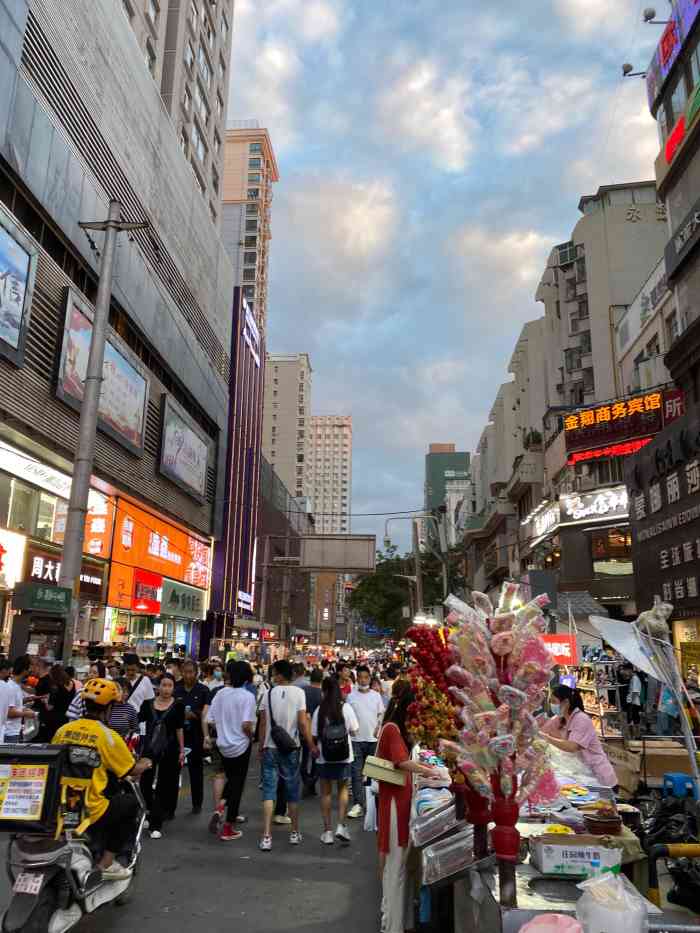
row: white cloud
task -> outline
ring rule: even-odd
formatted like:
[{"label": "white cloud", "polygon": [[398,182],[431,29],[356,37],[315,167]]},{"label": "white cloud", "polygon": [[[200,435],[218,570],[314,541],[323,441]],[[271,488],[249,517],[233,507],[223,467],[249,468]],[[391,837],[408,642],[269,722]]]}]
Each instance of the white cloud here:
[{"label": "white cloud", "polygon": [[575,34],[583,37],[600,36],[604,34],[619,38],[622,45],[629,44],[630,30],[638,24],[637,15],[640,11],[638,0],[555,0],[555,10],[566,26],[570,27]]},{"label": "white cloud", "polygon": [[503,299],[517,297],[527,301],[531,308],[531,317],[536,316],[536,308],[533,303],[534,290],[543,270],[549,253],[557,239],[532,229],[526,229],[495,232],[480,226],[466,224],[450,240],[449,249],[459,268],[459,273],[470,287],[470,300],[475,293],[472,289],[476,288],[490,306],[482,311],[491,316]]},{"label": "white cloud", "polygon": [[377,102],[377,114],[385,139],[402,150],[425,152],[438,168],[453,172],[464,171],[472,148],[472,137],[476,122],[467,114],[469,85],[463,77],[455,75],[444,75],[433,60],[424,58],[402,69],[400,73],[379,96]]},{"label": "white cloud", "polygon": [[298,19],[301,35],[309,42],[327,41],[336,37],[340,29],[340,16],[337,8],[324,0],[308,0],[301,4],[301,15]]}]

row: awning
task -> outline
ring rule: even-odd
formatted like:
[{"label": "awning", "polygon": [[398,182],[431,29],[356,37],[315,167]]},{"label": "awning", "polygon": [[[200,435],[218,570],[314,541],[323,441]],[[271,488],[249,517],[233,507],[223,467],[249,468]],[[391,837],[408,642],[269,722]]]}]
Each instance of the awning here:
[{"label": "awning", "polygon": [[587,619],[591,615],[607,617],[609,614],[606,608],[600,603],[586,590],[574,591],[559,592],[557,598],[559,615],[564,619],[568,614],[570,605],[573,614],[576,619]]}]

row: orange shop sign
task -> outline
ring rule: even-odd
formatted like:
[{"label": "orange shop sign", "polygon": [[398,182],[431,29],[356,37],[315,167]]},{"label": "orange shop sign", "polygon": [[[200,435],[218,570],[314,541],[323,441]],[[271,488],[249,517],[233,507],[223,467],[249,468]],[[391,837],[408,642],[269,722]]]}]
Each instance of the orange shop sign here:
[{"label": "orange shop sign", "polygon": [[123,499],[118,499],[112,559],[123,565],[142,569],[206,589],[209,584],[209,568],[210,546],[202,540],[167,522]]}]

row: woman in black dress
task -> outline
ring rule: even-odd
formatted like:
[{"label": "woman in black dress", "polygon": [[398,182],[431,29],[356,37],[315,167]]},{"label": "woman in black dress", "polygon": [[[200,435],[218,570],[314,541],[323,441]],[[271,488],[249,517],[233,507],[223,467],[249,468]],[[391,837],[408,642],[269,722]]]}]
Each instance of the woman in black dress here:
[{"label": "woman in black dress", "polygon": [[161,839],[164,820],[174,818],[178,798],[180,770],[185,761],[184,748],[184,706],[173,697],[175,682],[171,674],[164,674],[160,680],[156,697],[143,703],[139,713],[139,721],[146,723],[146,736],[143,753],[153,761],[153,767],[141,775],[141,786],[149,811],[149,824],[151,839]]}]

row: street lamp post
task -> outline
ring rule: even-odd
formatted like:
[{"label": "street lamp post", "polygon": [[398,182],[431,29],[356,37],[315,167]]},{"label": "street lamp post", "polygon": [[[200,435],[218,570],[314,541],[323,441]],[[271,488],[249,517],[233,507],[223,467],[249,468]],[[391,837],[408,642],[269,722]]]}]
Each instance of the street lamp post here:
[{"label": "street lamp post", "polygon": [[114,260],[118,232],[147,228],[147,223],[120,222],[121,203],[111,199],[107,221],[79,222],[81,229],[101,231],[105,233],[97,295],[92,325],[92,331],[80,415],[78,446],[75,457],[65,532],[59,584],[72,590],[70,615],[67,620],[63,649],[63,661],[71,660],[77,627],[79,604],[78,600],[86,515],[94,456],[94,450],[103,373],[104,355],[110,308]]},{"label": "street lamp post", "polygon": [[[414,516],[393,516],[386,519],[384,542],[386,548],[391,544],[388,532],[390,522],[398,520],[408,520],[412,522],[412,542],[414,558],[416,585],[416,614],[423,611],[423,584],[418,529],[418,520],[434,521],[440,539],[441,526],[436,516],[426,513]],[[444,554],[437,554],[442,566],[443,588],[443,598],[447,598],[448,592],[447,560]]]}]

